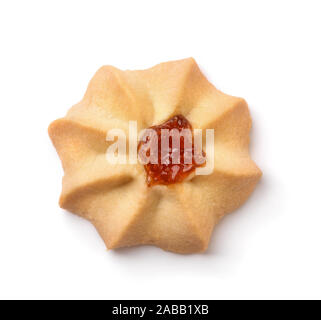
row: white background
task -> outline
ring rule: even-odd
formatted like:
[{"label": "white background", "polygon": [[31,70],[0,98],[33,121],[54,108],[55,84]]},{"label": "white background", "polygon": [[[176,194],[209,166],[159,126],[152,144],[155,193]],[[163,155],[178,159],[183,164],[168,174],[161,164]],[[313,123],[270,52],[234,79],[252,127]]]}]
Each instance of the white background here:
[{"label": "white background", "polygon": [[[0,117],[1,159],[0,268],[0,298],[59,298],[150,299],[303,298],[321,298],[321,212],[320,208],[321,50],[321,1],[91,1],[0,1]],[[265,174],[255,192],[243,207],[224,218],[214,231],[207,253],[187,256],[168,253],[153,247],[144,247],[108,252],[93,226],[86,221],[60,209],[57,203],[61,188],[62,168],[47,134],[47,127],[51,121],[64,115],[70,107],[81,99],[91,77],[101,65],[110,64],[125,69],[147,68],[159,62],[193,56],[211,81],[220,89],[230,94],[243,97],[248,101],[253,120],[251,139],[251,155]]]}]

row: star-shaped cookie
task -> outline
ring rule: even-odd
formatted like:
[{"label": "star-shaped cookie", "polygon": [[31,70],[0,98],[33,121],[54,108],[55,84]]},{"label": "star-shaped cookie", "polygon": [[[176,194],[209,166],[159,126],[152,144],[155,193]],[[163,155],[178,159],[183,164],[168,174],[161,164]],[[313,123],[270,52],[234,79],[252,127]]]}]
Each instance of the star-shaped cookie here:
[{"label": "star-shaped cookie", "polygon": [[[111,66],[105,66],[99,69],[92,79],[82,100],[70,109],[66,116],[51,123],[49,130],[49,134],[62,162],[64,173],[60,202],[60,206],[89,220],[94,225],[109,249],[146,244],[157,246],[165,250],[181,253],[200,252],[206,250],[214,227],[225,214],[236,209],[248,198],[261,176],[261,172],[251,159],[248,151],[251,120],[247,104],[244,99],[227,95],[219,91],[205,78],[193,58],[159,64],[147,70],[123,71]],[[105,140],[108,129],[119,128],[128,134],[128,122],[132,120],[137,121],[138,130],[158,125],[178,114],[183,115],[191,124],[193,128],[207,129],[211,128],[215,130],[215,168],[212,174],[193,177],[171,185],[160,185],[148,186],[146,182],[146,173],[142,164],[111,164],[106,161],[106,151],[111,142]]]}]

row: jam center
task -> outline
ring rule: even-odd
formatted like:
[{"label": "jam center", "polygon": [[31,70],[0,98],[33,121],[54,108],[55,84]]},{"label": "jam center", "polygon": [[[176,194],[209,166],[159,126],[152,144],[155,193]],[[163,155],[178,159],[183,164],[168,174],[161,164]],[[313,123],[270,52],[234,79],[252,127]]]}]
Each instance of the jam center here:
[{"label": "jam center", "polygon": [[[138,148],[139,155],[142,151],[149,158],[144,166],[147,177],[146,181],[149,186],[160,184],[167,185],[183,181],[188,176],[194,171],[196,167],[202,166],[205,163],[199,164],[199,161],[195,162],[196,157],[194,147],[192,132],[192,127],[188,120],[183,115],[176,115],[160,125],[150,127],[150,128],[154,135],[148,137],[139,143]],[[200,151],[202,157],[204,158],[205,154],[204,152]]]}]

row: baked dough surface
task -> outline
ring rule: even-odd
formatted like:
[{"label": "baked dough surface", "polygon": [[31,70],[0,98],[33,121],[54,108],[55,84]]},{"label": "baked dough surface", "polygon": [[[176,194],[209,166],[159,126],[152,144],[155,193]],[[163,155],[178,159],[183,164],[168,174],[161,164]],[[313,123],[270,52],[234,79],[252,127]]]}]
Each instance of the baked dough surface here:
[{"label": "baked dough surface", "polygon": [[[111,66],[104,66],[98,70],[92,79],[82,100],[70,109],[66,116],[51,123],[49,127],[49,134],[61,160],[64,171],[60,206],[91,221],[109,249],[146,244],[157,246],[165,250],[181,253],[192,253],[206,250],[214,227],[222,216],[236,209],[249,197],[261,175],[261,171],[251,159],[248,151],[251,120],[247,104],[244,99],[224,94],[215,88],[205,77],[194,60],[191,58],[163,63],[146,70],[123,71]],[[105,154],[109,144],[106,140],[107,131],[114,128],[122,128],[128,135],[128,121],[137,120],[139,130],[159,124],[178,114],[185,116],[194,128],[215,128],[215,171],[209,176],[195,176],[183,182],[168,186],[158,185],[149,188],[145,181],[145,172],[142,164],[112,165],[106,161]]]}]

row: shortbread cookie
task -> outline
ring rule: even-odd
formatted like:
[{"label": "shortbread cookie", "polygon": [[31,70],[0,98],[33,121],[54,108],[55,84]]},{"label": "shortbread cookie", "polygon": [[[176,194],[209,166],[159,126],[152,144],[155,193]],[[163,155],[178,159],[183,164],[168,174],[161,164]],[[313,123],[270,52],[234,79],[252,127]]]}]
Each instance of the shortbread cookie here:
[{"label": "shortbread cookie", "polygon": [[[251,120],[247,104],[244,99],[227,95],[219,91],[206,79],[193,58],[163,63],[146,70],[123,71],[111,66],[105,66],[99,69],[92,79],[82,100],[70,109],[66,116],[51,123],[49,130],[49,134],[61,160],[64,171],[60,206],[91,221],[109,249],[139,245],[155,245],[165,250],[181,253],[192,253],[206,250],[214,227],[223,216],[239,207],[250,195],[261,176],[261,171],[251,159],[248,151]],[[112,164],[106,160],[106,151],[113,142],[105,140],[110,129],[122,129],[128,137],[128,122],[137,121],[137,131],[148,128],[159,128],[169,123],[175,128],[214,129],[215,141],[214,171],[207,175],[195,175],[197,164],[173,166],[173,164],[148,166],[140,163]]]}]

